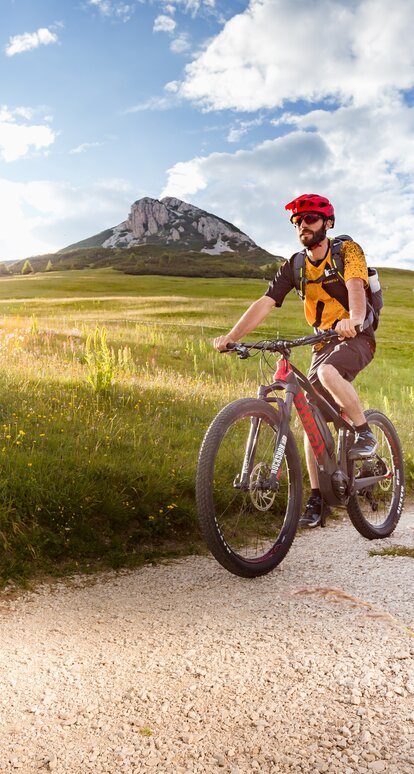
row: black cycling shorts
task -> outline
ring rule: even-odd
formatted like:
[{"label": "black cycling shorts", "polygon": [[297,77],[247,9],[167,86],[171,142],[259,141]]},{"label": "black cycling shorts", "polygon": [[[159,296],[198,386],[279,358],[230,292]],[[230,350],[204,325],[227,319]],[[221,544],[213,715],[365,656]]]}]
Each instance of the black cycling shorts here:
[{"label": "black cycling shorts", "polygon": [[332,405],[338,410],[338,407],[331,395],[325,390],[319,381],[317,375],[317,370],[321,364],[328,364],[334,366],[343,378],[350,382],[372,361],[375,350],[375,342],[371,336],[367,336],[362,333],[353,338],[344,339],[343,341],[333,341],[328,343],[319,350],[313,354],[308,375],[308,379],[318,392]]}]

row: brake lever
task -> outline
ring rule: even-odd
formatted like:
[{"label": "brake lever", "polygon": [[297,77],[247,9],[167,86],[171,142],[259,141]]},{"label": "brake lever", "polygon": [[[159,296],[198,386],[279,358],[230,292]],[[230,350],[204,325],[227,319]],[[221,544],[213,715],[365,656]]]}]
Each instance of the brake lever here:
[{"label": "brake lever", "polygon": [[226,350],[221,351],[227,353],[235,351],[239,359],[246,359],[250,357],[248,349],[239,344],[234,343],[226,344]]}]

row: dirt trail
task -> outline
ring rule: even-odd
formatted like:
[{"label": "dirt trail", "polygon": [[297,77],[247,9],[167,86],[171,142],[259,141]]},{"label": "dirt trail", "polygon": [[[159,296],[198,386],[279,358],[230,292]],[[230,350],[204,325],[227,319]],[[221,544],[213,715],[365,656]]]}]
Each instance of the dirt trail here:
[{"label": "dirt trail", "polygon": [[[0,772],[56,771],[68,774],[136,772],[159,772],[165,774],[224,772],[229,774],[303,772],[412,774],[414,770],[414,562],[412,558],[368,557],[368,550],[390,544],[414,545],[414,510],[406,510],[393,538],[369,543],[359,536],[348,522],[337,522],[326,529],[300,535],[281,567],[265,578],[249,581],[228,575],[211,557],[193,557],[162,566],[41,585],[34,592],[0,596]],[[339,590],[356,601],[322,591],[310,594],[314,587]]]}]

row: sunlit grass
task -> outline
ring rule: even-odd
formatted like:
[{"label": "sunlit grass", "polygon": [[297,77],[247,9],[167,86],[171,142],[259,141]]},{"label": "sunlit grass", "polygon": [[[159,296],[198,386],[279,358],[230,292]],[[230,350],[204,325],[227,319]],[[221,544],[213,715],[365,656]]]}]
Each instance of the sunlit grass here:
[{"label": "sunlit grass", "polygon": [[409,557],[414,559],[414,547],[404,546],[399,545],[397,546],[389,546],[383,549],[369,551],[369,556],[380,556],[403,557]]},{"label": "sunlit grass", "polygon": [[[3,578],[22,578],[37,571],[60,572],[65,568],[131,565],[149,557],[196,546],[198,537],[194,504],[194,482],[197,453],[205,431],[218,409],[234,398],[255,395],[259,382],[271,379],[272,369],[261,375],[258,358],[245,361],[215,352],[210,339],[229,328],[237,317],[266,287],[262,282],[241,280],[192,280],[180,278],[125,277],[110,271],[96,271],[0,280],[0,311],[4,314],[0,331],[0,573]],[[400,432],[406,456],[408,486],[414,489],[414,430],[411,418],[414,399],[410,361],[412,315],[395,315],[402,295],[388,290],[390,300],[381,323],[377,357],[355,382],[365,406],[378,408],[389,414]],[[302,335],[306,330],[299,301],[293,297],[267,319],[255,338]],[[106,389],[90,378],[92,363],[87,347],[98,330],[105,333],[111,366]],[[306,371],[311,353],[305,349],[295,352],[294,362]],[[292,425],[299,441],[302,432],[296,419]],[[398,338],[392,324],[399,318]]]}]

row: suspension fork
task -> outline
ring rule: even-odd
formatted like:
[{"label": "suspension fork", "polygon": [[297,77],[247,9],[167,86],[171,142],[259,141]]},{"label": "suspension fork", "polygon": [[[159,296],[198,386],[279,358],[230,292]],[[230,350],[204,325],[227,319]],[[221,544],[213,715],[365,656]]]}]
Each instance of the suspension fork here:
[{"label": "suspension fork", "polygon": [[281,420],[278,427],[275,444],[273,457],[270,474],[267,483],[270,490],[277,491],[279,488],[279,479],[282,472],[282,466],[288,438],[288,434],[291,415],[294,398],[294,390],[289,389],[290,385],[286,385],[286,391],[285,400],[277,399],[281,416]]},{"label": "suspension fork", "polygon": [[[272,385],[259,387],[258,398],[270,402],[275,402],[278,404],[281,418],[281,422],[278,424],[270,475],[268,479],[264,479],[261,483],[261,488],[266,490],[270,489],[277,491],[279,487],[278,479],[279,481],[287,441],[289,425],[293,402],[293,392],[287,392],[285,401],[279,398],[269,399],[266,396],[275,388],[273,383]],[[250,485],[250,478],[257,446],[262,419],[259,417],[252,417],[250,426],[249,435],[247,440],[241,473],[240,477],[236,477],[233,487],[244,490],[248,490]]]},{"label": "suspension fork", "polygon": [[[278,423],[273,455],[269,477],[262,481],[262,488],[274,491],[278,491],[279,487],[279,481],[288,438],[288,433],[292,409],[296,388],[294,384],[288,384],[284,379],[280,381],[278,380],[268,387],[260,387],[258,397],[278,404],[280,420]],[[269,399],[267,396],[275,387],[279,383],[285,390],[285,400],[278,398]]]},{"label": "suspension fork", "polygon": [[250,477],[252,469],[252,464],[256,450],[260,427],[262,421],[260,417],[251,417],[250,424],[250,428],[245,451],[241,473],[240,477],[236,477],[234,484],[235,487],[244,490],[249,490]]}]

